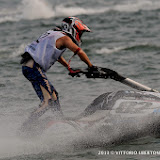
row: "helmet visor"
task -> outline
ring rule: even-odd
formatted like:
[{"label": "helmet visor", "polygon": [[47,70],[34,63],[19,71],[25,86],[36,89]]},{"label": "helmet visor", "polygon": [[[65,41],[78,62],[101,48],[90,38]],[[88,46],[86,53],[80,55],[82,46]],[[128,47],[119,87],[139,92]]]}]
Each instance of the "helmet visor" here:
[{"label": "helmet visor", "polygon": [[74,26],[78,32],[83,32],[81,33],[85,32],[83,31],[90,32],[92,31],[84,24],[83,23],[81,20],[76,20]]}]

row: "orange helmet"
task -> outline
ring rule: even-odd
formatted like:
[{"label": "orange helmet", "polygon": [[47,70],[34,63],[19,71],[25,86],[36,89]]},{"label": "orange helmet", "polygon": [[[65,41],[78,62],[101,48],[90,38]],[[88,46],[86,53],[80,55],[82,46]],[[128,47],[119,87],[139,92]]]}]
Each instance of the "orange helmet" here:
[{"label": "orange helmet", "polygon": [[67,33],[67,34],[73,41],[75,43],[79,46],[81,45],[81,37],[84,31],[85,32],[91,32],[91,31],[81,20],[76,17],[70,17],[66,18],[62,21],[61,28],[63,32]]}]

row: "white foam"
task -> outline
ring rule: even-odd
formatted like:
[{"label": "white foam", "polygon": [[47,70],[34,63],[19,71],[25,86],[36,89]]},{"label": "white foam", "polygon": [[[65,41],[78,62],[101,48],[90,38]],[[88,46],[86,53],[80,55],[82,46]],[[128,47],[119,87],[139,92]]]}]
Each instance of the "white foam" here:
[{"label": "white foam", "polygon": [[144,0],[139,1],[141,0],[136,0],[134,1],[127,1],[123,4],[121,4],[113,6],[113,8],[112,9],[116,11],[125,12],[136,12],[142,10],[155,10],[160,8],[160,1]]},{"label": "white foam", "polygon": [[111,48],[104,47],[100,49],[97,49],[96,52],[98,54],[110,54],[118,52],[124,50],[129,49],[133,47],[144,46],[150,46],[159,47],[159,46],[155,44],[151,44],[147,42],[142,42],[144,43],[131,43],[125,46],[124,44],[124,46],[120,46]]},{"label": "white foam", "polygon": [[21,44],[15,51],[14,50],[10,56],[10,58],[18,57],[19,56],[23,53],[24,53],[24,50],[26,46],[26,44]]},{"label": "white foam", "polygon": [[73,16],[85,14],[87,15],[98,14],[107,12],[111,11],[128,12],[137,12],[141,10],[155,10],[160,8],[160,1],[154,0],[156,1],[148,0],[143,0],[139,1],[139,0],[130,1],[126,0],[127,1],[120,2],[119,4],[115,3],[111,4],[112,3],[105,2],[103,6],[99,6],[98,3],[96,7],[88,8],[83,7],[79,6],[75,6],[67,7],[67,4],[62,4],[55,7],[55,15],[58,16]]},{"label": "white foam", "polygon": [[128,0],[121,2],[115,4],[115,3],[104,2],[104,3],[103,7],[101,3],[97,2],[97,6],[91,7],[93,8],[86,7],[79,5],[78,7],[75,3],[69,5],[68,7],[68,2],[64,2],[59,5],[54,6],[54,3],[50,3],[46,0],[22,0],[20,4],[15,8],[17,9],[11,9],[3,8],[0,12],[0,23],[2,23],[8,21],[19,21],[22,19],[34,20],[37,19],[46,19],[54,17],[67,16],[87,15],[98,14],[107,12],[111,11],[128,12],[136,12],[142,10],[155,10],[160,8],[160,1],[158,0],[153,1],[151,0],[141,0],[128,1]]},{"label": "white foam", "polygon": [[86,8],[74,6],[72,7],[66,7],[66,6],[62,4],[63,5],[60,5],[56,6],[55,11],[57,17],[60,16],[71,16],[82,15],[84,14],[89,15],[103,13],[109,10],[109,8],[107,7],[104,8],[100,7],[99,9],[95,8]]},{"label": "white foam", "polygon": [[22,2],[18,5],[16,9],[9,9],[5,8],[0,11],[0,23],[6,22],[9,21],[19,21],[23,19],[33,20],[36,19],[45,19],[50,18],[55,16],[55,13],[52,7],[47,1],[48,0],[22,0]]},{"label": "white foam", "polygon": [[19,129],[22,125],[21,122],[24,122],[24,115],[23,117],[17,116],[7,116],[7,115],[3,118],[1,118],[0,127],[4,129],[0,132],[0,159],[3,158],[18,156],[22,155],[39,154],[39,153],[54,152],[65,152],[65,150],[72,150],[72,144],[71,144],[74,138],[78,135],[74,128],[70,125],[66,123],[60,123],[60,122],[56,124],[51,128],[51,127],[45,132],[41,135],[39,135],[36,137],[28,137],[28,138],[20,134],[19,133]]},{"label": "white foam", "polygon": [[96,53],[101,54],[111,54],[122,50],[126,48],[125,47],[121,47],[109,48],[103,47],[105,48],[98,49],[97,48]]},{"label": "white foam", "polygon": [[[86,146],[101,146],[118,143],[138,137],[142,136],[147,135],[148,131],[155,128],[159,122],[160,116],[158,112],[153,113],[154,110],[159,108],[159,103],[152,101],[154,102],[140,100],[130,99],[118,99],[115,103],[112,110],[98,110],[94,113],[81,119],[77,122],[69,121],[53,121],[53,123],[50,123],[50,127],[44,131],[42,135],[28,139],[21,137],[17,132],[21,125],[21,122],[24,122],[25,113],[16,115],[16,114],[1,116],[0,119],[0,127],[3,128],[0,133],[0,158],[9,157],[11,158],[15,156],[21,155],[25,155],[36,154],[40,153],[55,152],[64,153],[68,151],[73,151],[74,147],[80,148]],[[91,103],[94,108],[98,105],[107,105],[109,100],[103,97],[103,102],[98,99],[93,103]],[[159,97],[159,93],[152,93],[158,97]],[[111,98],[115,93],[113,92],[109,97]],[[152,103],[152,105],[148,105],[146,108],[147,103]],[[145,93],[146,96],[151,94],[149,93]],[[88,123],[89,121],[94,123]]]},{"label": "white foam", "polygon": [[17,10],[15,10],[9,9],[9,10],[5,8],[4,8],[0,10],[0,23],[7,22],[8,21],[12,21],[10,22],[14,21],[18,21],[19,20]]},{"label": "white foam", "polygon": [[31,19],[29,20],[44,18],[44,19],[54,17],[55,13],[52,8],[50,4],[46,2],[48,1],[44,0],[23,0],[22,3],[23,14],[22,15],[24,19]]}]

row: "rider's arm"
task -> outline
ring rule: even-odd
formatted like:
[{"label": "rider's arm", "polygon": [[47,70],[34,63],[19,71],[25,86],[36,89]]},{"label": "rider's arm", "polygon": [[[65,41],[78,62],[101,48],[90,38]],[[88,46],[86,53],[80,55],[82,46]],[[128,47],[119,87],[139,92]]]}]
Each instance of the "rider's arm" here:
[{"label": "rider's arm", "polygon": [[58,62],[62,64],[64,67],[68,68],[68,64],[65,59],[61,56],[58,60]]},{"label": "rider's arm", "polygon": [[77,54],[80,58],[81,60],[85,62],[88,66],[88,67],[92,67],[92,65],[88,57],[85,52],[81,49],[80,49]]},{"label": "rider's arm", "polygon": [[92,67],[92,64],[89,59],[85,52],[81,49],[77,49],[80,48],[72,41],[70,37],[66,36],[65,36],[61,38],[60,37],[60,42],[62,46],[69,49],[73,52],[77,54],[78,54],[78,55],[82,61],[86,63],[88,66],[88,67]]}]

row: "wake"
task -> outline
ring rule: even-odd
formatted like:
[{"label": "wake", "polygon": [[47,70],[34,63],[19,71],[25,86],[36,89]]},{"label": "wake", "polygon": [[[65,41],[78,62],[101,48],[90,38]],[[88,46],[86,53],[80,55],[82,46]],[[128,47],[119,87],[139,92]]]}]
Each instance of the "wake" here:
[{"label": "wake", "polygon": [[6,117],[3,119],[1,119],[0,126],[3,127],[3,131],[0,134],[0,139],[1,143],[0,152],[1,157],[11,157],[21,155],[25,155],[42,153],[51,152],[69,152],[76,148],[79,149],[91,147],[99,147],[115,145],[119,145],[135,139],[148,136],[152,136],[156,137],[160,135],[160,122],[159,124],[160,116],[159,112],[160,102],[160,97],[159,93],[139,91],[130,91],[126,90],[126,91],[111,92],[105,93],[96,98],[81,114],[73,118],[65,117],[57,117],[53,114],[48,113],[40,118],[37,123],[33,124],[36,126],[31,126],[30,130],[24,132],[20,129],[24,120],[24,116],[16,115],[13,117]]},{"label": "wake", "polygon": [[5,8],[1,9],[0,14],[0,23],[9,22],[16,22],[22,20],[27,20],[46,19],[58,17],[84,15],[94,15],[108,12],[112,11],[119,12],[137,12],[142,10],[147,11],[158,10],[160,7],[160,2],[156,0],[155,1],[149,0],[144,0],[138,1],[140,0],[132,1],[121,1],[123,2],[118,4],[106,2],[103,4],[96,2],[96,7],[92,8],[88,7],[84,7],[80,4],[79,6],[73,3],[74,4],[67,3],[67,2],[56,5],[52,4],[49,2],[45,0],[33,0],[35,1],[29,0],[22,0],[16,7],[16,9],[11,9]]}]

